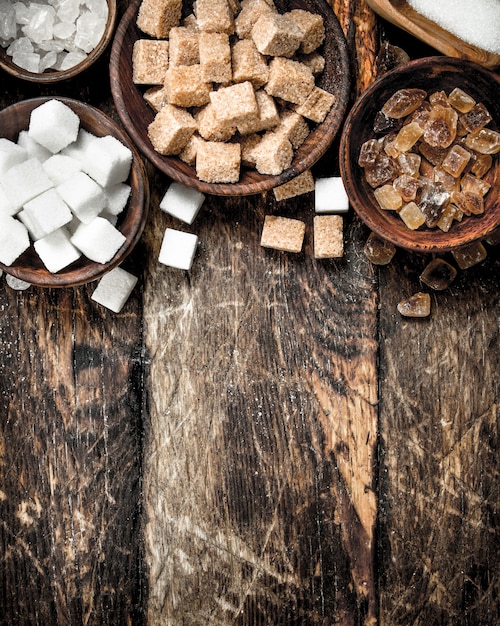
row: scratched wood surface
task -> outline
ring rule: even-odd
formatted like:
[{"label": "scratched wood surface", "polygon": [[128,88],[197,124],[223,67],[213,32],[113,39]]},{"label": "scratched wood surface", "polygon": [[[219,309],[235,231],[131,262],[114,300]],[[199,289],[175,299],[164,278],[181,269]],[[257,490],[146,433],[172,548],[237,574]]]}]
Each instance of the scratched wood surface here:
[{"label": "scratched wood surface", "polygon": [[[399,251],[391,265],[375,269],[361,251],[368,232],[352,214],[346,219],[344,259],[320,262],[312,258],[312,196],[277,204],[272,193],[241,199],[209,198],[190,230],[201,238],[193,269],[188,274],[158,265],[157,258],[164,227],[182,227],[157,209],[169,181],[148,165],[151,184],[151,216],[142,241],[126,265],[141,281],[121,314],[108,313],[90,300],[93,285],[67,290],[15,292],[0,281],[0,624],[5,625],[275,625],[489,625],[499,622],[498,484],[499,248],[489,247],[487,261],[460,274],[449,291],[433,294],[430,320],[403,320],[396,311],[396,302],[420,287],[418,277],[428,258]],[[362,0],[331,1],[348,40],[355,77],[352,99],[375,78],[380,43],[389,41],[422,56],[428,50],[374,16]],[[303,253],[288,255],[261,248],[258,241],[266,213],[298,217],[308,224]],[[84,80],[61,84],[55,92],[87,100],[114,116],[105,56]],[[1,75],[0,104],[53,92]],[[314,170],[317,175],[338,174],[337,142]],[[120,15],[129,3],[120,1]]]}]

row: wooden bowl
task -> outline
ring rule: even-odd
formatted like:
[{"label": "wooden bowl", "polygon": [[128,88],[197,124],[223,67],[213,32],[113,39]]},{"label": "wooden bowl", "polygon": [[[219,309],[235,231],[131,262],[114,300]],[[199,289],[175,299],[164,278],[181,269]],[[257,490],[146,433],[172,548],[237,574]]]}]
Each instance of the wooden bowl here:
[{"label": "wooden bowl", "polygon": [[83,61],[72,67],[66,70],[58,71],[51,69],[46,70],[42,73],[34,73],[20,67],[13,63],[12,59],[6,52],[4,48],[0,47],[0,67],[15,77],[24,80],[35,83],[46,84],[50,84],[66,80],[75,77],[89,68],[100,57],[111,42],[115,29],[117,14],[117,7],[116,0],[107,0],[108,8],[108,17],[105,29],[100,41],[97,45],[87,56]]},{"label": "wooden bowl", "polygon": [[[66,287],[80,285],[97,279],[114,267],[122,263],[140,239],[146,222],[149,203],[149,187],[147,175],[140,155],[125,132],[111,119],[99,110],[85,103],[68,98],[58,97],[56,98],[71,108],[80,117],[80,127],[97,136],[111,135],[119,140],[131,150],[133,157],[130,175],[127,182],[131,187],[131,193],[126,207],[119,217],[116,226],[127,239],[112,259],[107,264],[101,264],[82,257],[57,273],[51,273],[44,266],[32,245],[9,266],[2,264],[0,266],[5,272],[36,286],[47,287]],[[0,111],[0,135],[15,142],[20,131],[28,128],[31,111],[52,98],[41,97],[19,102]]]},{"label": "wooden bowl", "polygon": [[441,252],[448,251],[484,238],[500,224],[500,159],[498,154],[494,157],[494,164],[486,178],[491,187],[485,198],[485,210],[483,214],[464,217],[461,222],[454,222],[448,232],[424,227],[414,231],[409,229],[395,212],[381,210],[375,198],[372,189],[366,181],[363,170],[358,164],[360,146],[374,135],[372,129],[375,116],[387,99],[397,90],[403,88],[418,88],[426,90],[429,95],[436,91],[443,90],[448,94],[454,87],[459,87],[486,106],[493,118],[487,127],[498,131],[500,123],[500,77],[487,69],[473,62],[445,57],[430,57],[413,61],[387,73],[374,83],[355,103],[346,120],[340,141],[340,164],[341,174],[351,204],[356,212],[369,228],[384,239],[400,247],[421,252]]},{"label": "wooden bowl", "polygon": [[500,54],[495,54],[465,41],[443,28],[435,22],[430,20],[413,9],[406,0],[367,0],[367,4],[379,15],[439,51],[445,55],[471,60],[487,67],[493,68],[500,66]]},{"label": "wooden bowl", "polygon": [[[130,6],[118,26],[111,52],[110,70],[112,94],[122,122],[140,150],[158,169],[173,179],[208,194],[221,195],[249,195],[265,191],[290,180],[312,166],[325,152],[340,129],[347,106],[350,88],[350,77],[346,43],[342,30],[334,13],[324,0],[289,0],[287,8],[305,8],[324,17],[326,36],[321,50],[325,57],[325,71],[315,83],[336,96],[336,103],[323,122],[314,128],[304,143],[295,154],[291,166],[279,176],[270,176],[242,168],[239,182],[232,184],[212,184],[201,181],[197,178],[195,169],[176,157],[162,156],[154,149],[148,137],[147,128],[154,118],[154,112],[143,98],[144,88],[135,85],[132,80],[132,51],[136,39],[147,37],[135,26],[139,1]],[[193,3],[189,0],[189,4],[185,3],[185,10],[189,10]],[[276,3],[278,10],[285,10]]]}]

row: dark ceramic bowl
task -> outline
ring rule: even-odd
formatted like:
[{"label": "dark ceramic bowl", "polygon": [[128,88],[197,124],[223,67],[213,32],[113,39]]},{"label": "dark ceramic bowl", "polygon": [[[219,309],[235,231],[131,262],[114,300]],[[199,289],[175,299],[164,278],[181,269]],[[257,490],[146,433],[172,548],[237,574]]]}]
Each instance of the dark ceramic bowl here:
[{"label": "dark ceramic bowl", "polygon": [[351,204],[358,215],[373,232],[400,247],[421,252],[442,252],[452,250],[484,238],[500,224],[500,162],[498,153],[494,158],[494,163],[486,178],[491,187],[485,198],[485,210],[483,214],[464,217],[461,222],[455,222],[448,232],[424,227],[411,231],[394,211],[385,211],[380,208],[358,162],[359,151],[362,144],[373,136],[373,122],[376,114],[390,97],[400,88],[421,88],[429,94],[443,89],[448,94],[454,87],[459,87],[486,106],[493,119],[487,127],[498,131],[500,124],[500,76],[471,61],[445,57],[430,57],[413,61],[387,73],[375,82],[357,101],[347,117],[341,137],[340,156],[341,175]]},{"label": "dark ceramic bowl", "polygon": [[[255,171],[242,168],[239,183],[223,184],[211,184],[199,180],[193,167],[172,156],[163,156],[154,149],[148,137],[148,127],[154,118],[154,111],[143,98],[144,90],[132,82],[132,53],[135,40],[146,37],[135,25],[139,5],[137,1],[129,7],[117,29],[111,52],[110,70],[112,94],[122,122],[141,152],[161,171],[173,179],[208,194],[223,195],[250,195],[271,189],[290,180],[312,166],[325,152],[339,131],[344,118],[349,96],[350,80],[346,41],[338,21],[330,6],[323,0],[290,0],[286,5],[286,9],[303,8],[323,16],[326,34],[325,41],[320,50],[325,58],[325,70],[315,83],[336,96],[336,103],[323,122],[315,127],[304,143],[296,152],[291,166],[278,176],[262,175]],[[184,4],[185,11],[193,4],[190,0]]]},{"label": "dark ceramic bowl", "polygon": [[[83,256],[72,264],[56,273],[52,273],[47,270],[32,245],[9,266],[0,264],[5,272],[31,284],[43,287],[66,287],[80,285],[97,279],[123,261],[129,254],[140,239],[146,222],[149,203],[149,186],[146,172],[140,155],[126,134],[113,120],[97,109],[82,102],[66,98],[56,98],[71,108],[80,117],[80,127],[97,136],[105,136],[110,135],[118,139],[132,151],[133,159],[128,183],[131,187],[131,193],[126,207],[120,216],[116,226],[127,239],[112,259],[104,265],[90,260]],[[31,112],[36,108],[51,98],[43,97],[23,101],[10,106],[0,112],[0,136],[16,141],[20,131],[28,128]]]}]

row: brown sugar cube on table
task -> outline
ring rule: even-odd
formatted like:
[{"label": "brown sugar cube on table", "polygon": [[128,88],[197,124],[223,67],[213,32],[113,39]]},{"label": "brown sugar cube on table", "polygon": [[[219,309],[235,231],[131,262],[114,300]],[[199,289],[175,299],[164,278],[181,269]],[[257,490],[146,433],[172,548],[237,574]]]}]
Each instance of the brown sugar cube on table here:
[{"label": "brown sugar cube on table", "polygon": [[222,84],[226,84],[230,82],[232,78],[231,57],[231,50],[229,40],[229,36],[225,33],[201,32],[199,36],[199,52],[202,77],[207,83],[212,82]]},{"label": "brown sugar cube on table", "polygon": [[190,65],[195,65],[199,63],[199,32],[192,28],[184,26],[171,28],[169,35],[170,53],[169,61],[171,66]]},{"label": "brown sugar cube on table", "polygon": [[169,64],[169,40],[164,40],[138,39],[134,44],[132,57],[133,69],[132,79],[135,84],[152,85],[163,85]]},{"label": "brown sugar cube on table", "polygon": [[198,144],[196,158],[196,170],[198,178],[204,182],[213,183],[233,183],[238,182],[240,173],[241,157],[241,151],[239,143],[206,142]]},{"label": "brown sugar cube on table", "polygon": [[322,215],[314,217],[314,256],[319,259],[324,258],[339,258],[343,256],[344,249],[343,236],[343,217],[340,215]]},{"label": "brown sugar cube on table", "polygon": [[176,155],[185,147],[188,141],[195,131],[197,127],[196,121],[189,112],[184,109],[167,104],[156,115],[153,121],[148,128],[148,136],[153,146],[160,154],[167,155]]},{"label": "brown sugar cube on table", "polygon": [[140,30],[149,35],[161,39],[167,39],[171,28],[179,25],[182,11],[182,0],[142,0],[138,10],[137,25]]},{"label": "brown sugar cube on table", "polygon": [[167,71],[164,85],[167,95],[169,104],[187,108],[192,107],[202,106],[209,102],[210,98],[210,84],[203,80],[201,67],[198,63],[197,65],[190,65],[174,67],[170,67]]},{"label": "brown sugar cube on table", "polygon": [[277,201],[281,201],[307,193],[314,191],[315,187],[314,177],[313,176],[311,170],[306,170],[288,182],[278,186],[272,190]]},{"label": "brown sugar cube on table", "polygon": [[302,249],[305,232],[305,223],[300,220],[284,217],[267,215],[265,218],[260,243],[263,247],[276,249],[282,251],[299,253]]}]

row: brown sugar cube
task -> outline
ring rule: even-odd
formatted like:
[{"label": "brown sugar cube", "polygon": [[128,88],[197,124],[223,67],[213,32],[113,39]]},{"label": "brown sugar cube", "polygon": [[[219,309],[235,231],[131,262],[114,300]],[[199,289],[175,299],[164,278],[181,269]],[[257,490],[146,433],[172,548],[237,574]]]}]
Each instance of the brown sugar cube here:
[{"label": "brown sugar cube", "polygon": [[232,78],[231,57],[231,50],[229,40],[229,36],[225,33],[200,32],[199,47],[200,62],[203,80],[207,82],[212,82],[226,84],[230,82]]},{"label": "brown sugar cube", "polygon": [[250,81],[256,90],[267,82],[269,75],[269,70],[266,59],[257,49],[254,43],[251,39],[243,39],[235,42],[232,48],[232,69],[234,82],[241,82]]},{"label": "brown sugar cube", "polygon": [[310,69],[314,76],[318,76],[323,72],[325,65],[325,58],[319,52],[315,51],[309,54],[298,55],[297,60]]},{"label": "brown sugar cube", "polygon": [[319,259],[326,258],[337,258],[342,257],[344,252],[343,233],[343,217],[340,215],[322,215],[320,216],[315,216],[313,224],[314,232],[314,256]]},{"label": "brown sugar cube", "polygon": [[157,112],[167,104],[168,104],[167,94],[166,93],[163,85],[152,87],[146,90],[143,95],[144,99],[153,110]]},{"label": "brown sugar cube", "polygon": [[200,31],[225,33],[229,35],[233,34],[234,30],[234,18],[233,13],[229,5],[227,0],[196,0],[196,7],[195,12],[197,20],[197,24]]},{"label": "brown sugar cube", "polygon": [[280,201],[308,193],[314,191],[315,187],[314,178],[310,170],[306,170],[288,182],[278,186],[273,189],[274,196],[277,201]]},{"label": "brown sugar cube", "polygon": [[166,73],[169,63],[169,41],[163,40],[138,39],[134,44],[132,58],[133,70],[132,77],[134,84],[153,85],[163,85]]},{"label": "brown sugar cube", "polygon": [[208,141],[227,141],[233,136],[236,131],[236,126],[219,120],[215,114],[214,107],[210,101],[206,106],[199,110],[194,116],[198,125],[198,131],[202,138]]},{"label": "brown sugar cube", "polygon": [[170,67],[167,71],[164,85],[167,95],[169,104],[188,108],[193,107],[202,106],[209,102],[211,86],[206,82],[203,79],[200,65],[184,65],[186,66]]},{"label": "brown sugar cube", "polygon": [[284,136],[271,131],[267,131],[262,138],[262,140],[252,153],[255,157],[256,168],[259,173],[269,175],[279,175],[290,166],[293,159],[293,149],[289,140]]},{"label": "brown sugar cube", "polygon": [[182,0],[142,0],[138,12],[136,23],[138,28],[145,33],[158,39],[167,38],[171,28],[179,25],[182,9]]},{"label": "brown sugar cube", "polygon": [[325,31],[323,19],[321,16],[302,9],[294,9],[287,13],[287,14],[298,26],[302,33],[302,41],[300,47],[300,51],[306,54],[312,53],[323,43],[325,36]]},{"label": "brown sugar cube", "polygon": [[317,123],[323,122],[326,116],[335,104],[336,100],[334,95],[316,86],[311,92],[304,102],[296,108],[297,113]]},{"label": "brown sugar cube", "polygon": [[276,9],[271,4],[265,0],[244,0],[241,4],[241,10],[235,19],[235,31],[239,38],[242,39],[250,37],[252,29],[255,24],[261,16],[276,13]]},{"label": "brown sugar cube", "polygon": [[255,150],[262,140],[262,136],[256,133],[250,135],[246,135],[242,138],[240,142],[241,152],[241,163],[248,167],[255,168],[256,161],[255,160]]},{"label": "brown sugar cube", "polygon": [[213,104],[215,113],[219,120],[226,123],[235,124],[241,123],[246,119],[255,117],[258,113],[258,106],[253,87],[249,81],[224,87],[222,87],[216,91],[210,92],[210,100]]},{"label": "brown sugar cube", "polygon": [[234,183],[238,182],[240,174],[241,156],[241,149],[238,143],[206,142],[198,145],[196,159],[196,170],[198,178],[203,181],[210,183]]},{"label": "brown sugar cube", "polygon": [[198,147],[204,140],[195,132],[190,138],[185,146],[178,155],[179,159],[188,164],[194,166],[196,161],[196,158]]},{"label": "brown sugar cube", "polygon": [[279,114],[274,99],[262,90],[258,90],[255,94],[258,106],[258,112],[254,118],[248,118],[237,124],[237,128],[241,135],[252,134],[264,130],[270,129],[278,125],[280,121]]},{"label": "brown sugar cube", "polygon": [[285,136],[290,142],[295,150],[305,141],[310,132],[309,126],[304,118],[295,111],[287,110],[282,113],[280,123],[274,130],[275,133]]},{"label": "brown sugar cube", "polygon": [[261,16],[254,25],[251,31],[251,37],[260,53],[268,56],[291,57],[296,51],[300,45],[302,40],[302,33],[300,29],[294,21],[286,15],[275,13],[269,13]]},{"label": "brown sugar cube", "polygon": [[156,115],[153,121],[148,127],[148,136],[155,150],[164,155],[176,155],[185,147],[188,141],[195,131],[197,127],[196,122],[189,112],[184,109],[168,104],[163,107]]},{"label": "brown sugar cube", "polygon": [[191,28],[184,26],[171,28],[169,36],[170,48],[170,54],[169,61],[171,66],[194,65],[199,64],[199,32]]},{"label": "brown sugar cube", "polygon": [[287,101],[296,104],[300,104],[305,101],[315,86],[315,79],[310,69],[296,61],[281,57],[274,57],[270,63],[269,68],[269,78],[267,83],[264,88],[271,96],[280,98]]},{"label": "brown sugar cube", "polygon": [[299,253],[302,249],[305,232],[305,223],[299,220],[285,217],[266,215],[261,236],[260,246],[275,249],[282,251]]}]

